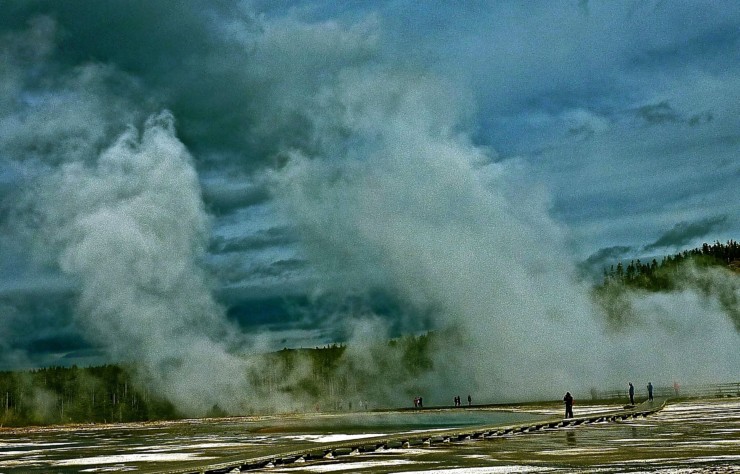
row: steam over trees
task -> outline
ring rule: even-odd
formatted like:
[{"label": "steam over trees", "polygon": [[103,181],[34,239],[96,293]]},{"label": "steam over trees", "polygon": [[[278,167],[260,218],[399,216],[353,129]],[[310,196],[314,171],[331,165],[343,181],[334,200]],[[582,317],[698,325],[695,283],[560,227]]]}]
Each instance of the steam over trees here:
[{"label": "steam over trees", "polygon": [[[2,400],[0,411],[0,426],[21,426],[88,422],[103,423],[176,419],[184,417],[171,402],[150,393],[134,376],[135,368],[115,365],[96,367],[54,367],[22,372],[0,372],[0,393]],[[322,348],[308,349],[287,349],[258,356],[258,363],[253,365],[255,369],[244,375],[250,380],[253,392],[244,394],[245,414],[252,411],[265,412],[272,410],[271,401],[281,393],[304,402],[303,410],[319,409],[325,411],[370,408],[363,397],[375,382],[365,373],[355,373],[342,358],[348,347],[340,344],[332,344]],[[431,368],[431,360],[426,356],[432,335],[425,334],[418,336],[406,336],[389,342],[379,351],[399,356],[392,360],[400,363],[387,372],[388,383],[392,385],[398,378],[416,375]],[[228,414],[220,407],[214,406],[207,416],[224,416]],[[251,402],[264,400],[264,405],[251,406]]]},{"label": "steam over trees", "polygon": [[[360,350],[368,352],[373,364],[362,364],[362,358],[348,356],[356,348],[334,343],[322,348],[288,349],[256,356],[245,375],[253,392],[244,394],[244,414],[254,411],[265,412],[275,408],[269,401],[280,398],[297,401],[290,409],[323,411],[373,408],[367,400],[383,400],[382,388],[392,387],[410,400],[420,392],[413,382],[434,369],[432,355],[438,334],[429,333],[420,335],[409,335]],[[89,422],[99,423],[175,419],[183,416],[170,401],[153,395],[136,379],[134,367],[107,365],[99,367],[56,367],[20,372],[0,372],[0,426],[13,426]],[[618,264],[604,271],[604,281],[593,289],[595,298],[601,305],[611,326],[616,329],[629,324],[635,316],[628,291],[670,292],[690,288],[717,299],[740,332],[740,303],[737,297],[737,279],[726,271],[740,272],[740,244],[729,240],[725,245],[719,242],[647,262],[636,260]],[[228,414],[220,406],[214,406],[208,415],[219,416]]]},{"label": "steam over trees", "polygon": [[724,244],[717,242],[710,244],[704,243],[702,247],[684,251],[674,255],[663,257],[659,263],[655,258],[648,262],[643,262],[639,259],[630,261],[626,267],[620,262],[604,271],[603,283],[595,288],[596,299],[605,311],[609,324],[615,329],[630,323],[635,318],[627,293],[630,290],[654,292],[667,292],[694,289],[706,296],[714,296],[731,319],[736,329],[740,332],[740,302],[737,297],[736,282],[726,274],[718,274],[716,270],[725,269],[740,274],[740,244],[736,241],[731,240]]},{"label": "steam over trees", "polygon": [[630,261],[625,268],[622,262],[617,263],[617,267],[611,266],[609,270],[604,269],[604,279],[601,289],[616,284],[653,291],[670,291],[678,288],[679,282],[677,277],[684,264],[689,262],[698,267],[705,268],[715,266],[722,266],[734,271],[740,271],[740,243],[731,240],[724,244],[717,242],[713,244],[704,243],[702,247],[684,251],[675,255],[663,257],[660,263],[654,258],[649,262],[643,262],[639,259]]},{"label": "steam over trees", "polygon": [[106,365],[98,367],[80,368],[75,366],[46,368],[24,372],[0,372],[0,391],[3,403],[0,415],[0,426],[13,426],[93,422],[98,423],[164,419],[172,419],[181,416],[172,404],[165,400],[152,397],[145,388],[136,386],[125,368],[114,365]]}]

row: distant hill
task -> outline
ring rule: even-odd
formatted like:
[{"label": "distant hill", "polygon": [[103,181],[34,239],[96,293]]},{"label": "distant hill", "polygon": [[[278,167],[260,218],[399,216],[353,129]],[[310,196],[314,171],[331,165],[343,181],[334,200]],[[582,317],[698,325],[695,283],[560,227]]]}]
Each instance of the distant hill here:
[{"label": "distant hill", "polygon": [[[163,397],[156,395],[137,379],[135,366],[110,364],[97,367],[54,367],[23,371],[0,371],[0,427],[79,423],[106,423],[179,419],[193,414],[184,414]],[[377,376],[343,359],[347,346],[340,344],[332,344],[324,347],[291,349],[249,356],[253,369],[244,374],[252,389],[251,393],[244,393],[241,413],[227,413],[215,404],[205,416],[245,415],[255,413],[269,413],[275,409],[270,402],[279,392],[302,402],[292,409],[305,412],[314,410],[329,411],[366,410],[372,408],[366,399],[359,397],[359,393],[372,395]],[[432,367],[432,361],[428,356],[433,335],[424,334],[416,336],[411,335],[391,340],[375,348],[374,362],[385,371],[389,385],[420,375]]]},{"label": "distant hill", "polygon": [[636,290],[652,292],[668,292],[693,289],[709,296],[716,296],[721,306],[731,318],[737,330],[740,331],[740,302],[732,284],[720,284],[728,279],[709,271],[720,268],[740,275],[740,244],[736,241],[731,240],[724,244],[717,241],[713,244],[704,243],[701,247],[683,251],[674,255],[663,257],[659,263],[655,258],[648,262],[643,262],[638,259],[625,264],[621,262],[604,269],[602,283],[594,288],[595,299],[602,305],[612,326],[619,327],[628,323],[631,317],[631,309],[625,292]]},{"label": "distant hill", "polygon": [[709,267],[713,266],[724,267],[736,272],[740,272],[740,243],[731,240],[724,244],[717,242],[711,244],[705,243],[699,248],[684,251],[671,256],[665,256],[659,263],[655,258],[650,262],[641,262],[640,259],[630,261],[626,266],[621,262],[616,265],[604,270],[604,279],[601,286],[604,287],[615,284],[655,291],[671,290],[676,288],[676,276],[680,267],[688,263],[701,267]]}]

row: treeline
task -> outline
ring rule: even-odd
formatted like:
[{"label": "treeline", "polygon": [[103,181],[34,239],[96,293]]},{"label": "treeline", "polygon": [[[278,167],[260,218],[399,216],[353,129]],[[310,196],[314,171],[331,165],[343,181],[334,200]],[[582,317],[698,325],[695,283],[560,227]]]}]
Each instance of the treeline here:
[{"label": "treeline", "polygon": [[[389,387],[401,399],[411,399],[423,391],[413,383],[433,368],[432,354],[436,343],[447,336],[429,333],[408,336],[363,347],[334,344],[319,348],[287,349],[267,354],[252,356],[244,375],[251,390],[244,394],[244,414],[270,411],[272,400],[282,397],[302,403],[299,410],[353,410],[372,409],[373,400],[389,400]],[[0,372],[0,426],[20,426],[49,424],[130,422],[175,419],[184,417],[169,401],[150,392],[135,376],[135,368],[121,365],[105,365],[98,367],[54,367],[28,371]],[[604,271],[604,282],[594,288],[597,299],[604,307],[609,322],[615,329],[630,324],[634,316],[627,290],[673,291],[688,283],[708,294],[715,294],[740,332],[740,306],[732,286],[719,289],[715,279],[703,276],[686,278],[686,263],[699,268],[724,267],[740,272],[740,245],[733,240],[723,244],[718,242],[648,262],[634,260],[625,265],[620,263]],[[227,415],[220,407],[214,406],[206,416]]]},{"label": "treeline", "polygon": [[[353,410],[370,408],[368,400],[372,400],[374,387],[383,386],[390,380],[400,382],[431,368],[432,361],[427,356],[432,335],[425,334],[417,336],[405,336],[374,347],[374,374],[356,364],[351,357],[344,357],[348,347],[339,343],[311,349],[287,349],[254,357],[259,359],[245,375],[253,391],[244,394],[245,414],[271,411],[270,402],[278,392],[304,402],[302,410]],[[147,421],[176,419],[185,417],[172,403],[152,393],[135,378],[135,368],[118,365],[105,365],[96,367],[55,367],[26,371],[0,372],[0,427],[80,423],[101,423]],[[216,405],[205,416],[226,416],[226,412]],[[378,383],[378,379],[383,371],[384,383]]]},{"label": "treeline", "polygon": [[717,242],[713,244],[704,243],[701,248],[696,248],[678,253],[672,256],[663,257],[660,262],[653,258],[649,263],[643,262],[639,259],[630,261],[626,266],[621,262],[616,265],[604,270],[604,278],[602,287],[616,284],[653,291],[670,291],[676,289],[677,281],[677,276],[685,263],[689,262],[698,267],[724,266],[735,271],[740,271],[740,243],[731,240],[724,244]]},{"label": "treeline", "polygon": [[420,374],[432,369],[431,348],[436,336],[433,332],[419,335],[408,335],[382,343],[361,348],[335,344],[313,349],[286,349],[261,356],[261,370],[252,372],[249,377],[250,386],[254,388],[252,396],[270,400],[277,393],[290,394],[294,400],[302,400],[305,404],[303,410],[338,411],[376,408],[371,401],[388,399],[387,392],[390,388],[398,392],[403,386],[404,396],[410,399],[421,389],[414,386],[412,381]]},{"label": "treeline", "polygon": [[151,395],[147,389],[135,384],[129,371],[118,365],[106,365],[97,367],[80,368],[76,366],[68,367],[53,367],[21,372],[0,372],[0,426],[18,426],[75,423],[102,423],[173,419],[181,416],[172,404],[165,400]]},{"label": "treeline", "polygon": [[709,297],[715,298],[721,308],[728,316],[738,331],[740,331],[740,305],[733,281],[713,272],[695,270],[706,270],[714,268],[725,268],[735,272],[740,272],[740,243],[731,240],[724,244],[717,242],[710,244],[705,243],[700,247],[662,258],[659,263],[655,258],[647,264],[635,259],[625,266],[621,262],[604,271],[604,282],[594,288],[595,299],[605,311],[607,322],[615,329],[620,329],[636,321],[637,317],[627,290],[637,290],[653,292],[667,292],[691,289]]}]

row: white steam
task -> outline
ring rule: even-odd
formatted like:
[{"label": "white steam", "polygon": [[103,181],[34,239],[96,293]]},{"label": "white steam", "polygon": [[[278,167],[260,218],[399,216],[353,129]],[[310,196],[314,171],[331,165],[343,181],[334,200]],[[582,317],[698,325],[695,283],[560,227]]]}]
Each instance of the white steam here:
[{"label": "white steam", "polygon": [[[341,76],[331,93],[324,91],[324,104],[316,133],[324,133],[328,124],[352,137],[352,144],[344,149],[334,143],[312,156],[293,150],[285,168],[276,173],[276,197],[286,215],[297,224],[312,262],[326,272],[325,290],[339,292],[378,287],[390,289],[412,305],[432,312],[434,328],[449,339],[435,350],[435,370],[424,383],[427,390],[447,400],[454,392],[473,390],[495,400],[559,396],[567,390],[586,394],[589,388],[621,387],[629,380],[669,384],[674,379],[696,382],[737,377],[740,337],[716,303],[702,300],[691,292],[665,296],[632,295],[640,324],[615,334],[606,327],[606,318],[592,302],[588,285],[577,282],[573,256],[567,250],[567,234],[549,217],[547,197],[538,189],[516,188],[527,168],[489,163],[488,152],[470,143],[464,122],[469,105],[454,90],[430,79],[367,69]],[[363,345],[362,339],[348,343]]]},{"label": "white steam", "polygon": [[39,208],[43,214],[47,240],[60,249],[59,264],[62,271],[80,280],[79,318],[93,340],[101,342],[113,358],[120,361],[136,360],[152,383],[179,407],[190,413],[201,413],[215,403],[228,410],[235,410],[243,400],[245,374],[243,363],[226,351],[233,330],[226,322],[222,310],[213,300],[206,277],[199,264],[207,243],[209,224],[200,195],[200,189],[190,155],[175,135],[173,118],[168,111],[148,119],[140,138],[136,129],[129,129],[91,165],[75,162],[66,164],[44,181]]},{"label": "white steam", "polygon": [[[270,174],[273,198],[283,220],[292,223],[319,282],[314,289],[342,297],[380,288],[414,310],[403,313],[396,327],[417,329],[425,325],[407,319],[423,313],[443,338],[433,349],[434,371],[404,385],[384,386],[384,375],[399,363],[400,356],[385,349],[390,332],[384,319],[365,312],[343,314],[341,323],[352,329],[344,369],[370,375],[373,385],[367,389],[380,403],[412,393],[432,402],[470,391],[477,401],[561,396],[568,389],[578,398],[591,387],[620,387],[627,383],[725,380],[738,377],[740,336],[726,315],[738,306],[737,275],[712,275],[722,294],[687,289],[670,295],[631,294],[626,298],[635,315],[626,328],[614,332],[591,300],[588,286],[577,282],[566,231],[550,217],[548,193],[520,185],[535,171],[516,159],[496,164],[493,152],[472,142],[474,103],[463,90],[385,55],[380,21],[373,16],[350,26],[331,21],[311,23],[289,16],[260,18],[256,29],[236,22],[221,25],[227,57],[219,50],[179,59],[182,64],[209,63],[210,72],[225,66],[225,57],[244,59],[244,68],[227,69],[216,116],[234,116],[245,122],[246,138],[225,157],[258,155],[243,169],[261,170],[270,162],[286,163]],[[21,168],[35,188],[28,192],[44,253],[79,285],[78,321],[89,339],[105,348],[113,360],[139,362],[142,378],[187,413],[204,413],[215,404],[235,414],[256,402],[246,374],[256,368],[235,354],[246,337],[230,324],[211,293],[212,285],[202,268],[210,228],[192,158],[175,133],[173,115],[166,111],[149,119],[141,131],[131,128],[113,141],[127,123],[138,123],[144,107],[126,96],[137,82],[111,65],[53,65],[55,24],[42,17],[24,34],[3,36],[0,102],[0,158]],[[279,391],[312,369],[304,359],[291,368],[266,367],[271,406],[289,407],[295,401]],[[197,73],[156,78],[173,89],[151,92],[151,100],[170,94],[195,100],[195,92],[216,89],[197,84]],[[224,167],[207,171],[223,177],[243,163],[206,164]]]}]

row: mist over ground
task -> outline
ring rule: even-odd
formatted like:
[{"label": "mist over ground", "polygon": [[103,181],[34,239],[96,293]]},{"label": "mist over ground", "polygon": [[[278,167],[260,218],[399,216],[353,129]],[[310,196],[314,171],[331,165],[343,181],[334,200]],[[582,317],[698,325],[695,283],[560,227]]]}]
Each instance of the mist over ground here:
[{"label": "mist over ground", "polygon": [[[233,414],[252,408],[303,409],[307,402],[279,389],[257,398],[251,374],[266,370],[252,355],[279,349],[347,343],[341,369],[374,382],[356,396],[383,405],[406,404],[415,394],[440,404],[463,392],[488,401],[558,398],[567,390],[581,398],[593,387],[738,380],[738,274],[726,269],[689,269],[673,293],[625,292],[621,301],[629,315],[618,328],[609,323],[578,263],[600,264],[672,253],[702,242],[738,238],[740,207],[737,197],[740,87],[736,54],[740,41],[740,9],[734,2],[623,3],[435,4],[434,9],[404,2],[337,5],[319,2],[78,2],[0,1],[0,81],[0,350],[1,369],[133,361],[140,379],[188,414],[202,414],[215,405]],[[403,356],[387,346],[389,338],[434,331],[433,370],[405,378],[388,374]],[[273,368],[284,387],[310,374],[308,362]]]}]

